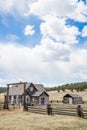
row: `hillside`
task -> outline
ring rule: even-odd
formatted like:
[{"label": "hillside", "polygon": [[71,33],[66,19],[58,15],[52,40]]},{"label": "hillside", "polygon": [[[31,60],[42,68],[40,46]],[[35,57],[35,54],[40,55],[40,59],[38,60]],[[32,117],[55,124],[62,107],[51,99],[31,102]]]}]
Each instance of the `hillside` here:
[{"label": "hillside", "polygon": [[87,102],[87,90],[78,92],[74,90],[75,91],[71,92],[70,90],[67,90],[59,92],[57,91],[50,91],[48,92],[49,96],[49,100],[53,100],[58,101],[56,100],[61,101],[63,100],[63,96],[68,93],[73,93],[80,95],[82,97],[83,101]]},{"label": "hillside", "polygon": [[75,83],[67,84],[62,85],[49,88],[46,88],[47,91],[58,91],[59,93],[60,90],[65,91],[67,89],[72,91],[73,93],[73,89],[74,90],[78,91],[76,92],[83,91],[86,89],[87,89],[87,82],[83,82],[79,83]]},{"label": "hillside", "polygon": [[8,88],[4,87],[0,87],[0,93],[2,93],[6,92],[6,89]]}]

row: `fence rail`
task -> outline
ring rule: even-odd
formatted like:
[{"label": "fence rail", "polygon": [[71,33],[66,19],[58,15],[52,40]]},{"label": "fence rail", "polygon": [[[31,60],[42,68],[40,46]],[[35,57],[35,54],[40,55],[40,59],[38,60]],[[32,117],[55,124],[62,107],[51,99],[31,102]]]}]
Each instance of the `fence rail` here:
[{"label": "fence rail", "polygon": [[3,110],[4,108],[4,102],[0,102],[0,110]]},{"label": "fence rail", "polygon": [[36,113],[41,114],[47,114],[47,110],[46,107],[36,106],[28,106],[28,112]]},{"label": "fence rail", "polygon": [[[77,107],[75,106],[68,106],[60,105],[58,106],[52,106],[52,114],[54,115],[58,114],[59,115],[63,115],[74,116],[78,116],[77,111]],[[45,114],[43,115],[48,114],[46,105],[45,107],[41,106],[28,106],[28,112],[36,113],[41,114]],[[83,109],[83,114],[85,119],[87,119],[87,110],[85,109]]]}]

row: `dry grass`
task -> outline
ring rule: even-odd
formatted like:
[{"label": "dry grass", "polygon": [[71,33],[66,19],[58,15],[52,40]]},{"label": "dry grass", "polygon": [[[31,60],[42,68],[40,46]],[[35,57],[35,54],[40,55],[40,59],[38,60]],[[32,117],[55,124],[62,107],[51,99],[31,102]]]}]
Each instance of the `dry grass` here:
[{"label": "dry grass", "polygon": [[1,93],[0,96],[0,101],[2,101],[3,103],[4,99],[4,93]]},{"label": "dry grass", "polygon": [[[64,95],[68,93],[72,93],[71,91],[67,90],[64,92],[60,91],[62,92],[52,91],[48,92],[50,99],[51,100],[61,100],[62,101]],[[83,99],[83,101],[87,101],[87,90],[80,92],[73,91],[75,92],[72,92],[81,96]]]},{"label": "dry grass", "polygon": [[[87,121],[86,119],[82,119],[78,117],[58,115],[51,116],[45,115],[35,114],[27,112],[24,112],[23,109],[14,109],[16,110],[6,111],[8,110],[0,111],[0,130],[87,130]],[[49,92],[50,98],[50,100],[62,100],[62,97],[68,92],[61,92],[59,93],[55,91],[53,92]],[[86,102],[87,100],[87,94],[86,94],[87,92],[81,92],[78,94],[84,97],[82,98],[84,98]],[[3,100],[3,94],[1,95],[0,93],[0,100]]]},{"label": "dry grass", "polygon": [[9,112],[10,111],[5,111],[5,113],[0,113],[0,130],[87,130],[87,120],[78,118],[78,117],[63,116],[61,115],[50,116],[46,115],[35,114],[27,112],[23,112],[22,110],[17,109],[17,110]]}]

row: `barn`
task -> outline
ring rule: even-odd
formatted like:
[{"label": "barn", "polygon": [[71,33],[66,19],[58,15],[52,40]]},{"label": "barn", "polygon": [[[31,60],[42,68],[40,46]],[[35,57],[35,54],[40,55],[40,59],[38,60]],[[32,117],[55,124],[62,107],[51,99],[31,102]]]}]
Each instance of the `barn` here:
[{"label": "barn", "polygon": [[82,97],[77,94],[74,94],[70,93],[72,94],[67,94],[64,96],[63,97],[63,103],[74,104],[82,104],[83,103],[82,98]]}]

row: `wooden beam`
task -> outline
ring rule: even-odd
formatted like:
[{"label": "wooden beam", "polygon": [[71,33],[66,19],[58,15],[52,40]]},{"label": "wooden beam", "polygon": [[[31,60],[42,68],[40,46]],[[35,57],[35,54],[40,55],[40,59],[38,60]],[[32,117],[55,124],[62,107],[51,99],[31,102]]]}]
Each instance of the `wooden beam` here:
[{"label": "wooden beam", "polygon": [[22,109],[26,110],[26,93],[25,95],[26,89],[26,83],[28,82],[20,82],[18,83],[13,83],[7,84],[8,88],[7,86],[7,102],[6,105],[8,110],[9,106],[8,102],[9,96],[9,86],[11,85],[15,85],[24,84],[24,104],[23,102],[24,108]]},{"label": "wooden beam", "polygon": [[9,109],[9,85],[7,85],[7,92],[6,103],[6,108]]},{"label": "wooden beam", "polygon": [[26,83],[24,83],[24,110],[26,110],[26,92],[25,94],[26,90]]},{"label": "wooden beam", "polygon": [[10,85],[17,85],[22,84],[26,84],[28,82],[20,82],[18,83],[13,83],[7,84],[7,86]]}]

